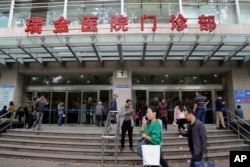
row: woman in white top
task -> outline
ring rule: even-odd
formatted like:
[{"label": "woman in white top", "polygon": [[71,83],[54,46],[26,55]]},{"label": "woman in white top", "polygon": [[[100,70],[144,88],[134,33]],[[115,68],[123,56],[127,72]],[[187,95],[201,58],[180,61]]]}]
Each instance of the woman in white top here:
[{"label": "woman in white top", "polygon": [[[186,120],[184,112],[185,111],[187,110],[182,101],[178,101],[174,109],[174,117],[173,126],[177,126],[178,124],[178,130],[180,131],[181,129],[185,130],[186,129],[184,125],[186,122]],[[179,138],[180,138],[184,137],[180,134]]]}]

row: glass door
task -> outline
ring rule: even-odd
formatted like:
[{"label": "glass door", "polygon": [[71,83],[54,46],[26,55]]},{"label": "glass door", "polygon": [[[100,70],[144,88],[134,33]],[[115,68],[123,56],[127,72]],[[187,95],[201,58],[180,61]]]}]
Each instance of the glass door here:
[{"label": "glass door", "polygon": [[82,104],[81,108],[82,106],[81,112],[82,110],[82,120],[81,118],[82,123],[90,124],[94,124],[95,122],[95,110],[97,102],[97,92],[83,92],[83,99]]},{"label": "glass door", "polygon": [[50,120],[52,112],[50,106],[51,108],[51,93],[49,92],[37,92],[37,96],[33,98],[36,98],[34,99],[40,98],[41,95],[44,95],[46,100],[50,103],[46,106],[45,106],[44,110],[43,123],[50,123],[51,119]]},{"label": "glass door", "polygon": [[105,112],[104,113],[103,120],[105,121],[107,117],[109,110],[109,99],[111,99],[111,91],[109,90],[100,90],[100,100],[102,103],[102,104],[104,107]]},{"label": "glass door", "polygon": [[153,106],[157,107],[158,103],[164,98],[164,91],[150,91],[149,94],[149,106]]},{"label": "glass door", "polygon": [[81,92],[68,92],[67,108],[66,113],[67,123],[72,124],[70,123],[74,124],[78,124],[81,123]]},{"label": "glass door", "polygon": [[[57,107],[60,102],[63,102],[65,105],[66,96],[66,92],[52,92],[52,98],[50,106],[51,107],[49,117],[49,121],[50,119],[49,123],[52,124],[56,124],[57,122],[58,117],[56,116],[58,115],[57,112]],[[64,121],[66,120],[63,120],[63,123],[65,123]]]}]

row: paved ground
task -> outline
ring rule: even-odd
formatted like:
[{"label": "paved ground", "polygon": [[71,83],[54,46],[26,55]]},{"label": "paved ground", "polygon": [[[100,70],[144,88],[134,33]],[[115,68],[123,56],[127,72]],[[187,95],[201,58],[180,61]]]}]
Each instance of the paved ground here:
[{"label": "paved ground", "polygon": [[[6,158],[0,158],[0,167],[101,167],[101,165],[100,163],[94,164],[74,163],[59,162],[49,161],[34,160],[24,159]],[[215,166],[218,167],[229,167],[229,160],[222,160],[218,161],[215,161]],[[169,163],[169,166],[172,167],[189,167],[189,163]],[[132,165],[119,165],[116,167],[141,167],[143,166],[136,165],[130,166]],[[104,165],[104,167],[114,167],[114,165]]]}]

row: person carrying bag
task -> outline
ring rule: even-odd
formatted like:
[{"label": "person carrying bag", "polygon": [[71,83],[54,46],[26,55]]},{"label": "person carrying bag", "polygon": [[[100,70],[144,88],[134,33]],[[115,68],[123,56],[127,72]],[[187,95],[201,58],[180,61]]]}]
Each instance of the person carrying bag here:
[{"label": "person carrying bag", "polygon": [[194,162],[195,167],[215,167],[215,163],[212,161],[208,161],[208,159],[207,155],[204,157],[202,157],[206,159],[205,160]]},{"label": "person carrying bag", "polygon": [[143,164],[144,166],[148,166],[148,165],[152,167],[155,166],[160,166],[160,164],[164,167],[169,167],[166,161],[163,159],[161,151],[162,139],[162,127],[161,122],[157,119],[158,113],[155,107],[148,107],[146,117],[143,117],[142,122],[142,124],[140,134],[142,139],[138,141],[137,150],[138,155],[143,158]]}]

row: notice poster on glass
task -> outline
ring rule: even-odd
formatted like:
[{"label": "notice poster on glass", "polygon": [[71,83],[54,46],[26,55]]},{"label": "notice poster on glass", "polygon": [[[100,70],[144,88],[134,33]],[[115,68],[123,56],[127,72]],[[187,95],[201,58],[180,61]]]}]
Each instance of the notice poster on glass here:
[{"label": "notice poster on glass", "polygon": [[235,90],[235,97],[236,103],[250,103],[250,90]]},{"label": "notice poster on glass", "polygon": [[12,101],[13,101],[14,95],[14,86],[8,85],[0,85],[0,109],[2,109],[4,105],[7,105],[8,107],[9,102]]},{"label": "notice poster on glass", "polygon": [[131,95],[132,95],[131,90],[131,86],[129,85],[115,85],[114,88],[114,93],[118,95],[117,102],[118,110],[123,106],[124,106],[127,99],[131,99],[132,98]]}]

